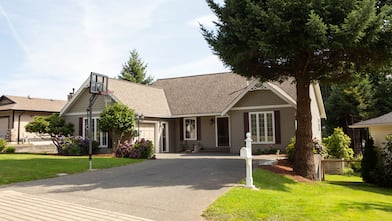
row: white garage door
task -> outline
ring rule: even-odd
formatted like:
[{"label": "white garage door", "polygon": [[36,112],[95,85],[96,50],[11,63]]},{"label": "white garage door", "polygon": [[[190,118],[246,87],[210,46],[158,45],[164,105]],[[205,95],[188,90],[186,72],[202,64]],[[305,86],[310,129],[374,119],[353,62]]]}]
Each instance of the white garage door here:
[{"label": "white garage door", "polygon": [[0,120],[0,138],[4,138],[3,139],[6,137],[8,129],[8,117],[1,117]]},{"label": "white garage door", "polygon": [[144,138],[145,139],[152,141],[155,146],[155,124],[144,123],[140,123],[139,127],[140,133],[140,139]]}]

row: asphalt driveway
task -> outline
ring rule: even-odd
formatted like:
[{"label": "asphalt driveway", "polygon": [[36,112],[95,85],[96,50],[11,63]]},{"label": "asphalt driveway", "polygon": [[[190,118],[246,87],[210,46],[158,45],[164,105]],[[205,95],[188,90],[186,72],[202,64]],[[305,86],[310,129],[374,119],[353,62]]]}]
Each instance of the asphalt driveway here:
[{"label": "asphalt driveway", "polygon": [[1,187],[0,192],[10,190],[31,196],[40,197],[88,207],[96,209],[103,210],[155,220],[204,220],[201,216],[202,212],[218,197],[239,181],[245,176],[245,162],[237,156],[227,155],[194,155],[166,154],[159,155],[157,160],[149,160],[142,163],[115,168],[92,171],[84,173],[64,176],[56,178],[20,183]]}]

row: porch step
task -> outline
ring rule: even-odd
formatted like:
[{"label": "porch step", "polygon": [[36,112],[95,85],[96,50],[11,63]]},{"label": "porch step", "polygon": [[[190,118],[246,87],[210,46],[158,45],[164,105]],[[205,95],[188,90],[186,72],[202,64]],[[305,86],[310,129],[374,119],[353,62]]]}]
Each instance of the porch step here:
[{"label": "porch step", "polygon": [[204,148],[199,150],[199,152],[217,152],[224,153],[228,153],[230,152],[230,148],[228,147],[221,147],[217,148]]}]

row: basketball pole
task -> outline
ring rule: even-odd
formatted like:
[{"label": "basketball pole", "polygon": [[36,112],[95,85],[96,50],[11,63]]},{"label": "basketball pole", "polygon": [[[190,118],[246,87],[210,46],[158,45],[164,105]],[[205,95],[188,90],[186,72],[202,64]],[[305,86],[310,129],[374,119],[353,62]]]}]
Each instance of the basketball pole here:
[{"label": "basketball pole", "polygon": [[92,131],[92,107],[96,100],[98,96],[96,95],[98,94],[93,94],[90,96],[89,103],[87,110],[88,122],[88,127],[89,145],[89,170],[92,170],[92,140],[93,136]]}]

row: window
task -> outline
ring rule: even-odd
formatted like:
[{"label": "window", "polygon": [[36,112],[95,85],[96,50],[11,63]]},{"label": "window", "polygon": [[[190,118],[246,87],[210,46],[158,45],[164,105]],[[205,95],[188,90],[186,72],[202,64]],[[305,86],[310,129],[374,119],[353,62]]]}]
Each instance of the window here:
[{"label": "window", "polygon": [[196,140],[197,138],[197,129],[196,118],[184,118],[184,136],[185,140]]},{"label": "window", "polygon": [[[98,141],[99,143],[99,147],[108,147],[108,133],[106,132],[101,132],[99,129],[99,118],[95,117],[93,117],[92,120],[92,139]],[[84,130],[83,131],[83,137],[88,137],[88,119],[86,118],[84,118],[83,125]]]},{"label": "window", "polygon": [[250,129],[249,127],[251,133],[253,142],[258,143],[275,143],[275,137],[274,112],[251,112],[253,113],[249,113],[249,123]]}]

